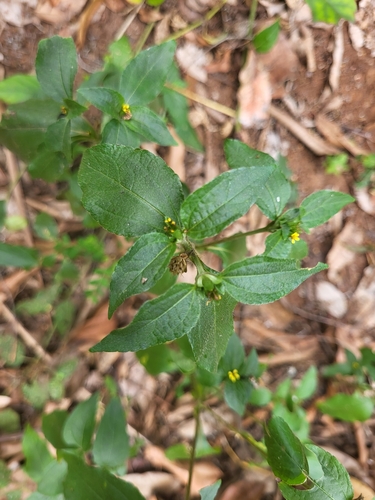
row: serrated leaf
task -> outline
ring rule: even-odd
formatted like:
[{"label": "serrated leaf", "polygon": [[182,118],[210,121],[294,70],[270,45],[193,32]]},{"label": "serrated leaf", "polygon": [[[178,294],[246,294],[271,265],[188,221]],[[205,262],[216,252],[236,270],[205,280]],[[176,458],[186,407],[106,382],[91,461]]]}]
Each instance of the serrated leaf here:
[{"label": "serrated leaf", "polygon": [[64,487],[64,494],[65,500],[80,500],[92,498],[96,500],[145,500],[137,488],[131,484],[123,481],[106,470],[99,467],[91,467],[84,463],[82,459],[65,452],[63,456],[68,465],[68,472]]},{"label": "serrated leaf", "polygon": [[48,126],[56,122],[61,111],[59,105],[55,102],[51,100],[31,100],[24,103],[17,104],[10,106],[3,115],[0,128],[0,143],[8,148],[23,160],[28,162],[34,158],[37,153],[39,147],[44,140],[44,136]]},{"label": "serrated leaf", "polygon": [[221,300],[213,300],[209,301],[205,295],[200,295],[200,315],[197,323],[193,329],[187,334],[194,354],[195,359],[198,365],[211,372],[216,372],[218,364],[226,349],[228,341],[233,333],[233,311],[237,301],[233,300],[228,294],[224,294]]},{"label": "serrated leaf", "polygon": [[72,99],[74,78],[77,72],[77,59],[75,46],[72,38],[63,38],[55,36],[50,38],[41,40],[38,46],[38,51],[35,63],[36,74],[39,82],[44,92],[50,97],[56,101],[62,103],[65,98]]},{"label": "serrated leaf", "polygon": [[294,260],[282,260],[261,256],[257,256],[245,259],[237,263],[231,265],[221,273],[227,292],[240,302],[251,304],[263,304],[275,301],[289,293],[300,285],[304,281],[311,276],[327,268],[325,264],[320,263],[313,268],[298,268]]},{"label": "serrated leaf", "polygon": [[357,7],[355,0],[306,0],[306,2],[310,7],[312,11],[314,21],[323,21],[323,22],[336,24],[342,18],[352,22],[354,22],[354,17]]},{"label": "serrated leaf", "polygon": [[142,141],[141,136],[133,131],[128,127],[126,125],[124,121],[120,121],[116,119],[113,119],[107,123],[102,133],[102,143],[129,146],[135,148],[139,147]]},{"label": "serrated leaf", "polygon": [[28,268],[33,267],[38,265],[38,252],[34,249],[15,245],[11,245],[4,243],[0,243],[0,266],[11,266],[24,268]]},{"label": "serrated leaf", "polygon": [[297,490],[283,482],[279,483],[279,487],[283,495],[286,500],[353,500],[353,490],[348,473],[340,462],[336,458],[326,451],[314,445],[309,444],[305,447],[316,455],[324,474],[323,477],[316,480],[310,477],[313,482],[314,486],[307,490]]},{"label": "serrated leaf", "polygon": [[89,399],[78,404],[66,420],[63,431],[63,440],[69,445],[80,448],[84,451],[86,451],[90,448],[92,436],[95,428],[95,418],[98,399],[98,393],[94,393]]},{"label": "serrated leaf", "polygon": [[255,202],[272,172],[273,168],[269,167],[260,168],[256,167],[242,167],[223,173],[188,196],[184,201],[181,207],[181,218],[190,237],[194,239],[201,239],[216,235],[231,223],[246,213]]},{"label": "serrated leaf", "polygon": [[23,75],[15,75],[0,81],[0,100],[8,104],[14,104],[23,102],[35,98],[42,97],[40,85],[34,76],[22,74]]},{"label": "serrated leaf", "polygon": [[113,398],[109,403],[106,408],[103,416],[98,427],[92,451],[95,463],[100,466],[104,467],[113,468],[123,466],[129,454],[129,443],[126,428],[125,414],[119,398]]},{"label": "serrated leaf", "polygon": [[109,352],[118,351],[123,352],[136,351],[167,342],[178,338],[190,332],[197,322],[200,312],[200,302],[194,286],[184,283],[179,283],[170,288],[165,294],[155,299],[148,301],[142,305],[132,322],[127,327],[113,331],[99,343],[90,349],[93,352],[100,352],[104,351]]},{"label": "serrated leaf", "polygon": [[323,190],[314,193],[305,198],[300,205],[301,217],[301,222],[304,228],[310,229],[322,224],[342,209],[346,205],[356,200],[351,196],[347,194],[339,192],[327,190]]},{"label": "serrated leaf", "polygon": [[71,121],[66,118],[62,118],[56,122],[48,127],[46,132],[45,141],[46,148],[50,151],[55,152],[62,152],[65,156],[68,161],[72,160],[71,159]]},{"label": "serrated leaf", "polygon": [[218,480],[213,484],[205,487],[199,490],[200,496],[201,494],[201,500],[215,500],[216,496],[221,484],[221,480]]},{"label": "serrated leaf", "polygon": [[291,193],[291,187],[289,182],[286,178],[280,167],[271,156],[251,148],[240,141],[231,139],[227,139],[224,144],[224,149],[227,162],[231,169],[243,167],[273,167],[273,171],[266,182],[261,194],[255,202],[266,216],[272,220],[279,216],[289,200]]},{"label": "serrated leaf", "polygon": [[39,482],[42,478],[46,470],[54,460],[48,450],[46,441],[39,436],[37,432],[28,425],[25,430],[22,441],[22,449],[26,459],[26,465],[23,467],[26,472],[34,481]]},{"label": "serrated leaf", "polygon": [[357,394],[344,394],[338,393],[322,402],[318,403],[318,407],[321,412],[343,421],[351,422],[368,420],[371,416],[374,409],[374,404],[370,398]]},{"label": "serrated leaf", "polygon": [[121,116],[122,106],[124,103],[124,99],[122,95],[114,90],[108,88],[99,87],[95,88],[79,88],[78,93],[85,99],[92,104],[101,111],[109,115],[115,119],[120,119]]},{"label": "serrated leaf", "polygon": [[127,298],[133,295],[149,290],[163,275],[172,256],[176,248],[175,244],[170,242],[169,237],[163,234],[157,233],[150,233],[140,237],[128,251],[125,256],[121,258],[116,267],[112,276],[110,287],[109,318],[111,317],[116,308]]},{"label": "serrated leaf", "polygon": [[83,154],[78,180],[83,193],[82,202],[93,218],[109,231],[129,237],[135,237],[151,232],[163,232],[164,222],[165,217],[170,217],[179,225],[179,210],[183,197],[181,183],[177,175],[166,165],[162,159],[145,150],[134,150],[130,147],[105,144],[92,147]]},{"label": "serrated leaf", "polygon": [[281,418],[277,416],[273,416],[268,422],[265,428],[265,442],[267,449],[267,460],[275,476],[281,479],[288,484],[300,484],[304,483],[309,471],[309,467],[304,447],[301,442],[294,434],[286,422]]},{"label": "serrated leaf", "polygon": [[199,152],[203,152],[204,148],[198,139],[195,131],[189,122],[188,113],[188,106],[187,99],[183,96],[172,90],[167,88],[163,88],[163,97],[166,110],[171,121],[176,131],[177,135],[181,138],[185,145]]},{"label": "serrated leaf", "polygon": [[225,401],[229,407],[240,415],[243,415],[252,390],[252,386],[249,380],[241,379],[234,382],[227,380],[224,387],[224,395]]},{"label": "serrated leaf", "polygon": [[125,69],[122,75],[119,91],[123,96],[127,104],[132,105],[146,105],[156,97],[161,91],[166,80],[170,68],[173,61],[176,45],[174,40],[163,44],[153,46],[146,50],[139,53],[128,65]]},{"label": "serrated leaf", "polygon": [[144,137],[148,140],[164,146],[173,146],[177,144],[171,135],[164,121],[155,113],[146,107],[140,106],[131,106],[130,110],[132,114],[132,118],[125,123],[128,128]]},{"label": "serrated leaf", "polygon": [[277,40],[280,29],[280,24],[278,20],[263,30],[259,32],[254,36],[253,43],[255,50],[259,53],[265,53],[269,51],[275,44]]}]

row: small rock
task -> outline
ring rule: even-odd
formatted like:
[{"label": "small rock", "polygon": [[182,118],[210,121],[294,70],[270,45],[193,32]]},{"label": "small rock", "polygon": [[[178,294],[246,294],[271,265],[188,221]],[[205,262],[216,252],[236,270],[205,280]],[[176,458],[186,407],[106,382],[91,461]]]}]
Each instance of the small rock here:
[{"label": "small rock", "polygon": [[330,282],[322,281],[317,284],[316,289],[316,297],[319,302],[321,307],[332,316],[336,318],[342,318],[346,314],[347,310],[347,300],[343,292],[342,292],[332,284]]}]

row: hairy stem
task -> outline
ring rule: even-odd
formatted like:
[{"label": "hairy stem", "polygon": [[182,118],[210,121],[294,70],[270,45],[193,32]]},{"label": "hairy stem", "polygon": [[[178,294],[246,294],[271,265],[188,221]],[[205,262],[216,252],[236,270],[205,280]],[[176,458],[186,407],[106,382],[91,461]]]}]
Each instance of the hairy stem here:
[{"label": "hairy stem", "polygon": [[195,428],[195,433],[193,441],[192,446],[189,463],[189,473],[188,482],[186,487],[185,500],[190,500],[190,496],[193,473],[195,458],[196,449],[198,438],[200,427],[200,403],[194,408]]},{"label": "hairy stem", "polygon": [[232,235],[213,242],[206,244],[197,245],[196,248],[200,250],[206,249],[210,248],[215,245],[236,240],[240,238],[265,232],[269,232],[274,228],[274,224],[273,222],[264,227],[252,231],[244,232],[240,232]]}]

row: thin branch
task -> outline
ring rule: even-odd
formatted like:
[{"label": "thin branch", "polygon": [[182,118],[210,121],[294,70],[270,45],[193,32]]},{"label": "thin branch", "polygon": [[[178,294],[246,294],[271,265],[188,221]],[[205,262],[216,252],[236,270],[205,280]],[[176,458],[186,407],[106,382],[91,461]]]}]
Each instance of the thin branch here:
[{"label": "thin branch", "polygon": [[200,427],[200,405],[197,405],[194,410],[195,424],[195,433],[193,442],[191,452],[189,463],[189,471],[188,482],[186,487],[185,500],[190,500],[191,484],[192,484],[194,465],[195,459],[196,449]]}]

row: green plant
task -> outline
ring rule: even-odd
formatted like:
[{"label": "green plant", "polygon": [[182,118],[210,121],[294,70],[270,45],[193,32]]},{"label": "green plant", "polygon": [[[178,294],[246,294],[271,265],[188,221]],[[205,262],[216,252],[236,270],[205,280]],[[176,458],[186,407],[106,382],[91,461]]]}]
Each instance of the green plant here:
[{"label": "green plant", "polygon": [[342,153],[334,156],[328,156],[325,160],[324,166],[327,173],[330,174],[339,175],[349,170],[348,161],[349,157],[346,153]]}]

